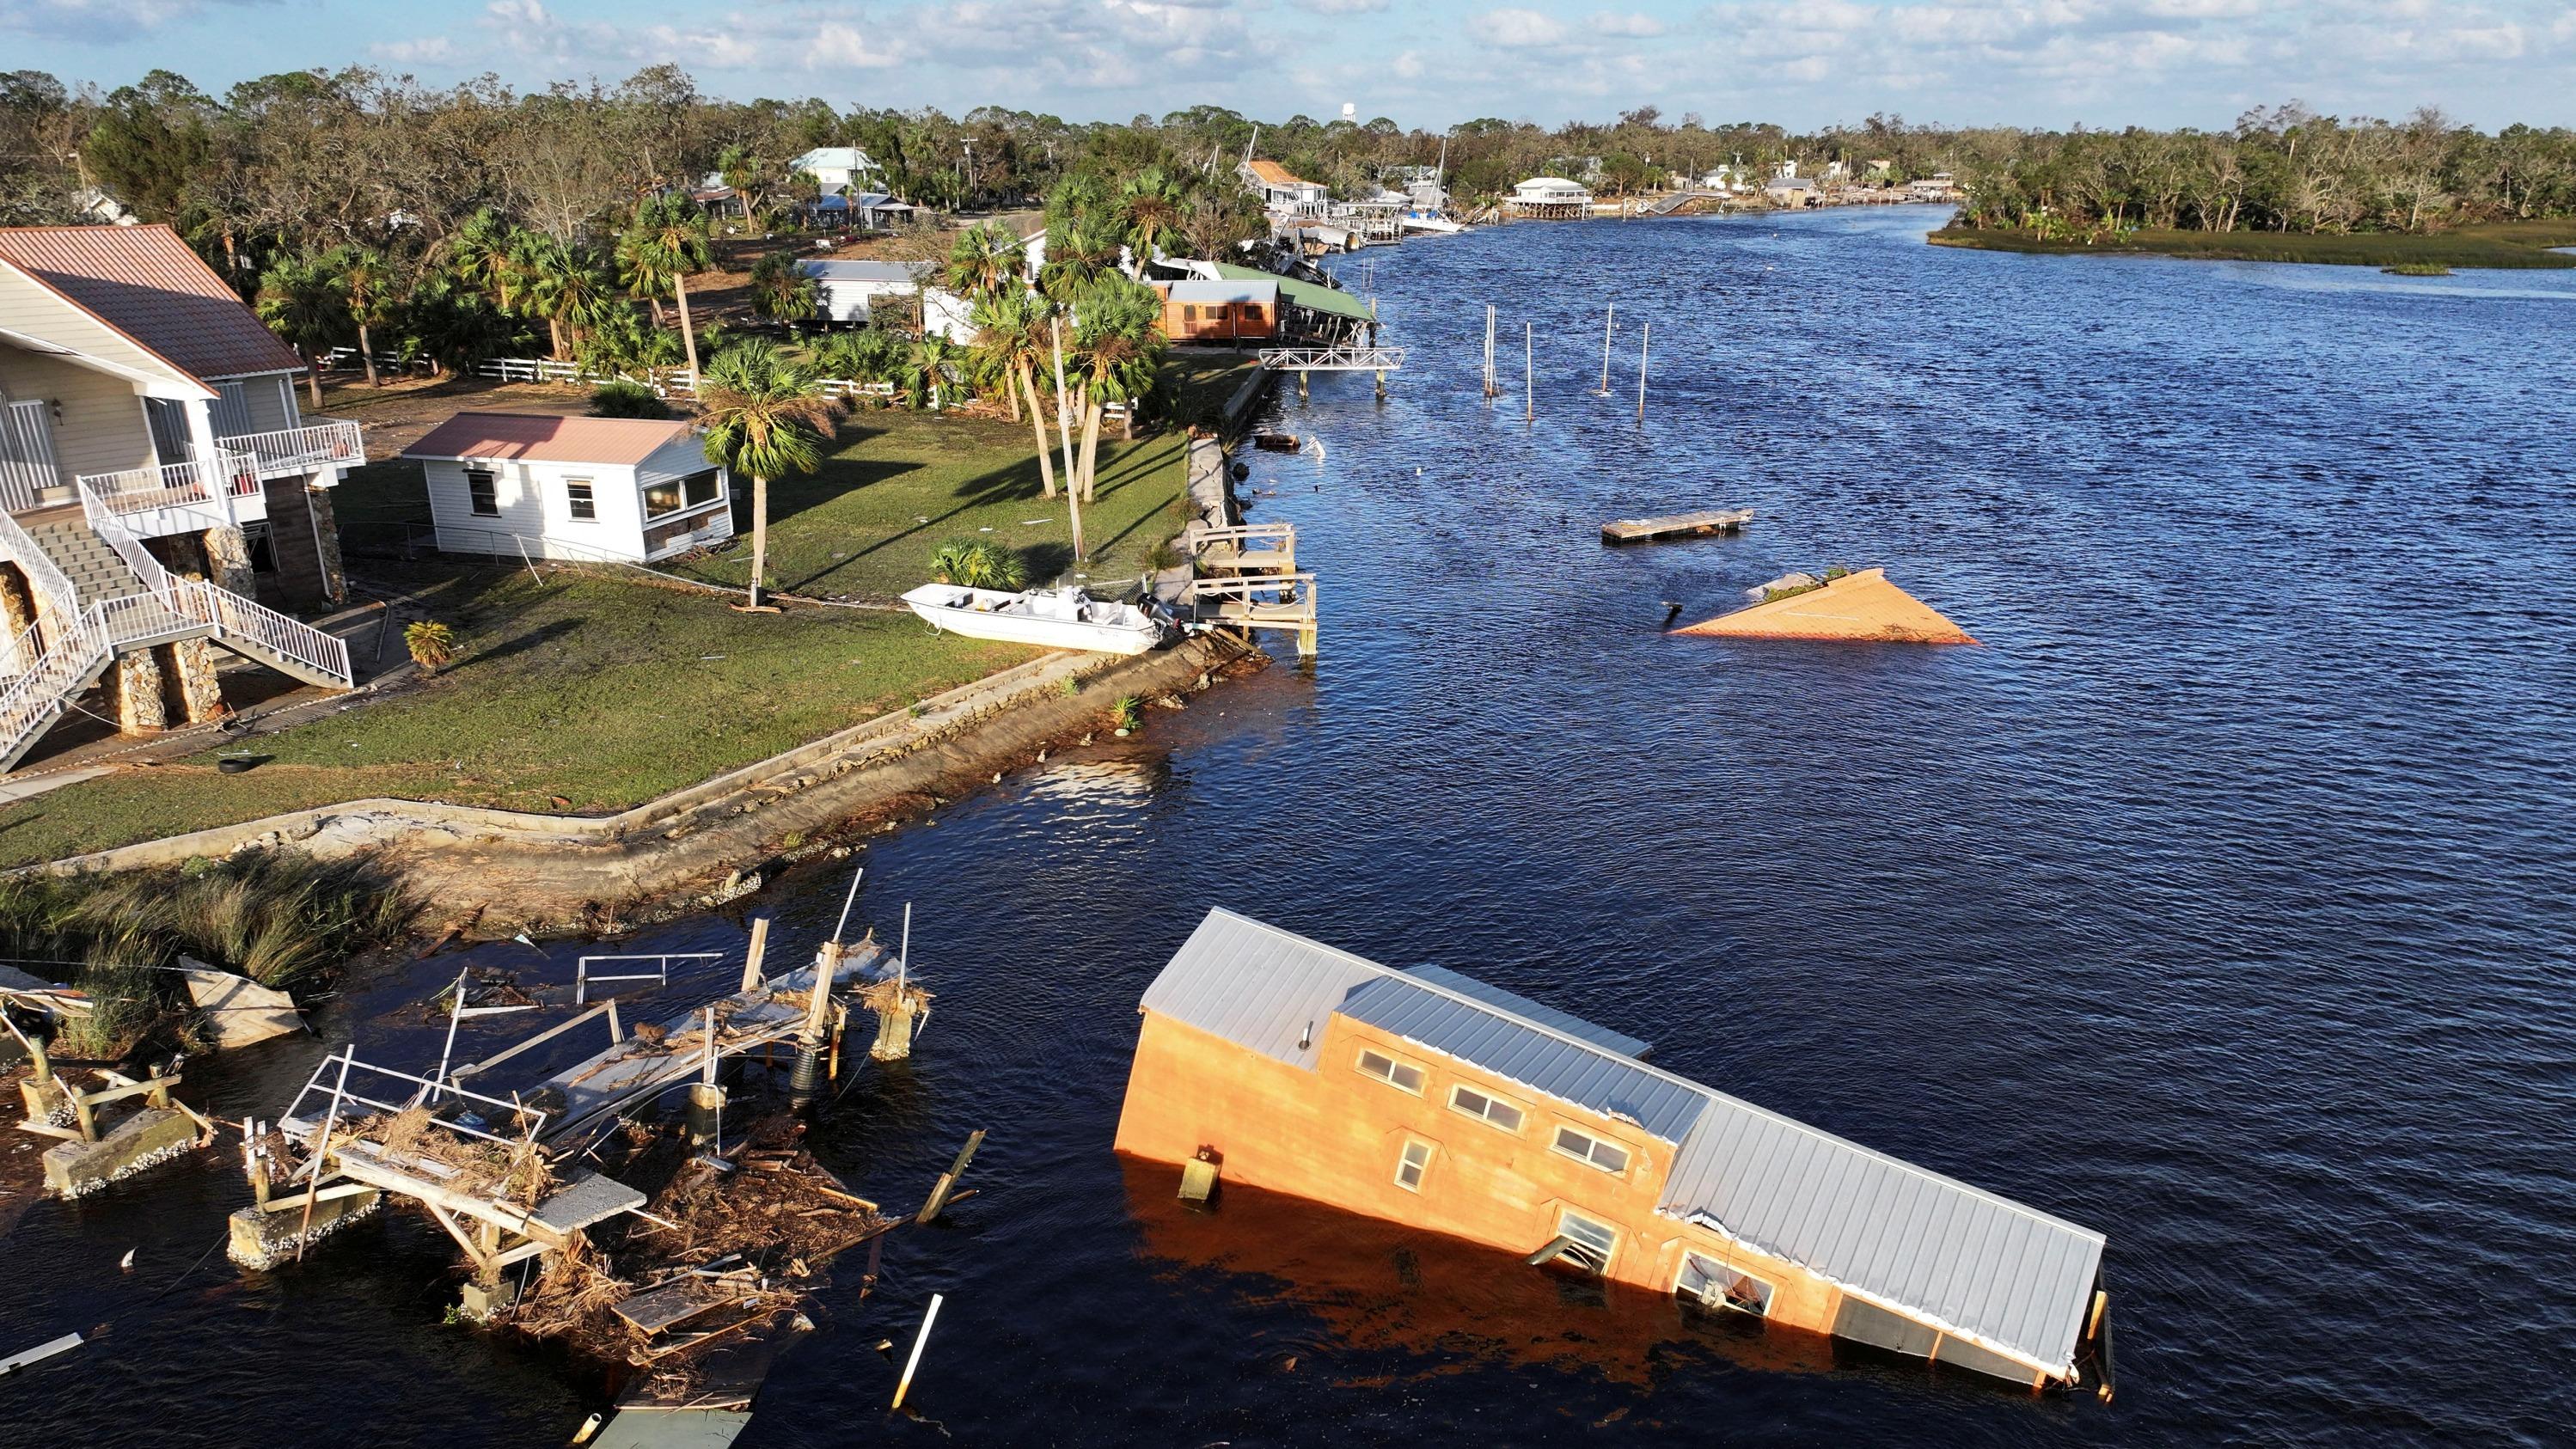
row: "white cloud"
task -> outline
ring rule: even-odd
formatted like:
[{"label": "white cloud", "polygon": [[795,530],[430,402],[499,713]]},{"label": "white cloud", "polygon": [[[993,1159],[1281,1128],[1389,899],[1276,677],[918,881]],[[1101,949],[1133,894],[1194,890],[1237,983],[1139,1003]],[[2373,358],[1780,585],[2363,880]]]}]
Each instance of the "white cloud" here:
[{"label": "white cloud", "polygon": [[1426,67],[1418,51],[1407,50],[1399,54],[1391,64],[1391,69],[1396,76],[1406,79],[1417,79],[1425,74]]},{"label": "white cloud", "polygon": [[1593,15],[1586,24],[1587,29],[1595,35],[1636,38],[1649,38],[1665,34],[1665,25],[1653,16],[1641,13],[1620,14],[1604,12]]},{"label": "white cloud", "polygon": [[413,39],[372,43],[368,49],[372,58],[398,65],[433,65],[444,64],[457,58],[457,47],[449,37],[433,36]]},{"label": "white cloud", "polygon": [[1469,32],[1487,44],[1503,48],[1526,48],[1558,45],[1566,36],[1565,25],[1550,16],[1526,8],[1504,8],[1472,16],[1467,23]]},{"label": "white cloud", "polygon": [[1316,14],[1330,16],[1344,16],[1382,12],[1389,8],[1390,0],[1293,0],[1298,8]]},{"label": "white cloud", "polygon": [[[157,33],[178,23],[199,18],[208,7],[202,0],[12,0],[0,5],[0,32],[21,32],[47,40],[67,40],[89,45],[109,45]],[[4,62],[14,69],[20,62],[13,56]]]}]

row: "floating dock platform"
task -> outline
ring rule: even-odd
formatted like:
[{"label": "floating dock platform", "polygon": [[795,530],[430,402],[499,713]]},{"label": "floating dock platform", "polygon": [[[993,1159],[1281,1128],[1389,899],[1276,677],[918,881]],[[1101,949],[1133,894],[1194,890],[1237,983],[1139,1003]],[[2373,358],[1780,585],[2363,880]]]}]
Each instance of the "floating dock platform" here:
[{"label": "floating dock platform", "polygon": [[1755,516],[1752,509],[1712,509],[1677,514],[1607,521],[1601,527],[1602,540],[1607,546],[1658,541],[1671,538],[1735,534]]}]

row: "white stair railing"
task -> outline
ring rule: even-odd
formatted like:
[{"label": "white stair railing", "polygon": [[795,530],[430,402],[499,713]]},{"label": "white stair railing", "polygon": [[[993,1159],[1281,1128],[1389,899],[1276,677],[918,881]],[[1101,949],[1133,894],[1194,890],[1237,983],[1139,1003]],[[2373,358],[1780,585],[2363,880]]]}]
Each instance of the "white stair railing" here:
[{"label": "white stair railing", "polygon": [[[250,455],[228,448],[178,462],[81,476],[76,480],[87,511],[129,514],[175,509],[205,512],[216,519],[208,527],[230,522],[219,500],[224,496],[247,497],[259,490],[257,463]],[[93,495],[98,505],[91,509]]]},{"label": "white stair railing", "polygon": [[0,512],[0,554],[14,559],[27,575],[32,590],[61,616],[70,617],[79,612],[77,596],[67,577],[36,540],[4,512]]},{"label": "white stair railing", "polygon": [[332,678],[344,689],[354,685],[346,642],[237,593],[203,581],[174,579],[84,478],[79,486],[86,516],[93,530],[132,568],[155,600],[169,611],[214,627],[219,638],[229,643],[246,642]]}]

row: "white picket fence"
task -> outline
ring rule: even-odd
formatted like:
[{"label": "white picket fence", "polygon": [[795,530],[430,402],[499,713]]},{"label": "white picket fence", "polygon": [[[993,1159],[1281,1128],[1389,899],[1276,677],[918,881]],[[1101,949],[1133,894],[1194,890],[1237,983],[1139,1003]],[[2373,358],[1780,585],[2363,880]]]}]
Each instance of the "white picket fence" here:
[{"label": "white picket fence", "polygon": [[[625,381],[646,387],[662,398],[695,398],[696,389],[695,375],[685,368],[652,369],[641,375],[594,372],[577,363],[543,359],[487,359],[475,367],[476,376],[516,382],[555,383],[571,386],[593,387],[609,381]],[[892,399],[898,390],[892,383],[822,378],[820,384],[826,393],[834,397]]]}]

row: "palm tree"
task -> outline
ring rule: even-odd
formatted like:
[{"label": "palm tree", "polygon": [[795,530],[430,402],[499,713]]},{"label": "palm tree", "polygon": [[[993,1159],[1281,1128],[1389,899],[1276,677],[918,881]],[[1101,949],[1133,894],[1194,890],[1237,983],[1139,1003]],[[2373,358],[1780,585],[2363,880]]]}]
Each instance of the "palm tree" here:
[{"label": "palm tree", "polygon": [[750,228],[760,193],[774,182],[776,168],[772,163],[740,146],[731,146],[720,153],[717,167],[721,181],[735,191],[746,230]]},{"label": "palm tree", "polygon": [[501,312],[514,313],[518,310],[516,294],[521,277],[519,258],[522,250],[518,230],[488,208],[479,210],[446,240],[442,249],[455,273],[484,292]]},{"label": "palm tree", "polygon": [[254,305],[260,320],[309,360],[308,383],[312,405],[318,410],[322,405],[319,374],[323,357],[345,335],[350,323],[347,298],[337,267],[327,258],[303,257],[280,260],[263,275]]},{"label": "palm tree", "polygon": [[782,322],[805,320],[815,316],[820,308],[816,280],[805,271],[797,255],[791,251],[773,251],[762,256],[752,269],[747,283],[751,304],[756,315]]},{"label": "palm tree", "polygon": [[935,410],[941,407],[950,369],[957,350],[954,344],[945,336],[932,332],[911,344],[902,365],[905,388],[913,405],[919,407],[925,402]]},{"label": "palm tree", "polygon": [[1134,406],[1151,391],[1163,344],[1157,326],[1161,313],[1159,298],[1147,287],[1117,279],[1105,283],[1085,300],[1075,337],[1074,388],[1083,405],[1082,453],[1075,486],[1084,502],[1094,501],[1099,430],[1107,403],[1127,402],[1127,431],[1132,438]]},{"label": "palm tree", "polygon": [[1047,320],[1053,313],[1052,303],[1023,289],[1013,288],[988,295],[975,303],[971,319],[978,333],[973,345],[1006,380],[1015,414],[1024,398],[1035,434],[1044,497],[1055,498],[1056,482],[1042,405],[1034,378],[1044,368],[1047,351]]},{"label": "palm tree", "polygon": [[943,279],[945,287],[971,302],[986,298],[1021,284],[1025,258],[1022,240],[999,222],[986,222],[963,231],[950,251]]},{"label": "palm tree", "polygon": [[398,282],[386,256],[381,252],[353,244],[340,249],[330,258],[345,298],[350,319],[355,325],[364,373],[371,387],[382,387],[372,346],[371,329],[394,320]]},{"label": "palm tree", "polygon": [[568,342],[589,325],[599,310],[611,303],[611,283],[605,272],[583,251],[535,234],[528,234],[522,256],[526,277],[525,304],[548,321],[555,359],[568,356]]},{"label": "palm tree", "polygon": [[1046,260],[1039,279],[1040,289],[1062,304],[1082,295],[1097,282],[1116,273],[1122,239],[1114,224],[1087,213],[1049,226]]},{"label": "palm tree", "polygon": [[668,196],[646,200],[620,244],[620,256],[627,285],[654,297],[659,322],[659,293],[665,285],[673,294],[678,311],[683,348],[691,375],[696,376],[699,365],[685,284],[686,275],[712,265],[707,222],[703,212],[684,196]]},{"label": "palm tree", "polygon": [[822,445],[833,436],[843,405],[823,393],[813,373],[767,342],[755,339],[735,344],[714,358],[699,390],[707,456],[732,471],[749,473],[753,481],[753,553],[748,592],[748,607],[759,608],[766,564],[769,480],[811,473],[820,465]]},{"label": "palm tree", "polygon": [[1118,205],[1139,262],[1152,259],[1163,242],[1182,234],[1184,187],[1169,178],[1159,167],[1152,167],[1124,183]]}]

